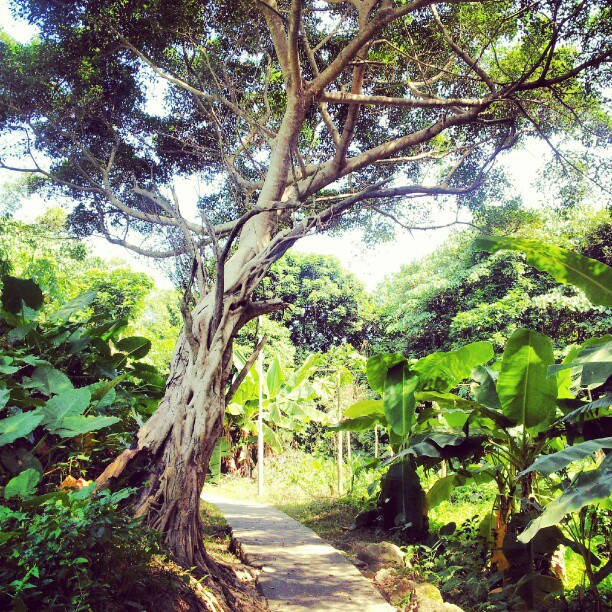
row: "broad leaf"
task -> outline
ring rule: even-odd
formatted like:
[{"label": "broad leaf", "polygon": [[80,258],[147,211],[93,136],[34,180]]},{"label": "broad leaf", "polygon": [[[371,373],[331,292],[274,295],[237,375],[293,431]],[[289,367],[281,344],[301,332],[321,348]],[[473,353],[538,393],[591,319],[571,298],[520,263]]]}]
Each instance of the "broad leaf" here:
[{"label": "broad leaf", "polygon": [[533,464],[525,470],[518,474],[519,478],[532,471],[537,471],[546,476],[554,472],[558,472],[571,463],[592,455],[597,449],[612,449],[612,437],[607,437],[588,441],[569,447],[559,452],[548,455],[539,456]]},{"label": "broad leaf", "polygon": [[49,427],[51,432],[64,438],[69,438],[101,429],[112,425],[120,421],[118,417],[98,416],[84,416],[80,415],[68,416],[64,417],[59,423],[54,425],[53,428]]},{"label": "broad leaf", "polygon": [[419,373],[422,389],[442,392],[446,392],[456,386],[460,381],[469,376],[474,368],[485,363],[494,357],[492,343],[482,341],[469,344],[455,351],[445,352],[435,352],[417,361],[412,368]]},{"label": "broad leaf", "polygon": [[221,462],[222,458],[231,456],[230,449],[230,445],[228,441],[225,437],[220,437],[212,452],[209,464],[209,470],[212,480],[218,484],[221,476]]},{"label": "broad leaf", "polygon": [[407,363],[399,363],[388,370],[386,375],[383,393],[384,410],[387,421],[397,435],[406,436],[410,433],[415,421],[415,412],[416,402],[414,393],[419,383],[419,377],[417,373],[410,370]]},{"label": "broad leaf", "polygon": [[344,420],[328,428],[334,431],[348,431],[359,432],[373,430],[376,424],[381,424],[381,415],[374,415],[366,415]]},{"label": "broad leaf", "polygon": [[0,356],[0,374],[6,374],[10,375],[18,372],[20,368],[16,366],[11,365],[14,361],[13,357],[4,356]]},{"label": "broad leaf", "polygon": [[565,361],[561,364],[549,366],[549,374],[557,373],[564,370],[571,369],[572,373],[580,377],[580,387],[594,388],[606,382],[608,378],[612,375],[612,340],[609,335],[599,339],[593,339],[590,343],[585,343],[575,358],[570,362]]},{"label": "broad leaf", "polygon": [[[116,393],[112,394],[114,392],[114,388],[126,378],[126,374],[116,377],[110,381],[102,381],[92,384],[87,387],[91,394],[91,402],[97,402],[98,407],[106,406],[110,405],[116,396]],[[109,399],[109,395],[112,395],[113,400]]]},{"label": "broad leaf", "polygon": [[457,474],[451,474],[451,475],[438,479],[426,493],[428,510],[430,510],[449,498],[456,487],[465,484],[465,478],[461,479]]},{"label": "broad leaf", "polygon": [[89,291],[69,301],[62,306],[50,316],[50,320],[59,323],[63,323],[67,322],[72,314],[77,311],[88,307],[96,297],[97,293],[96,291]]},{"label": "broad leaf", "polygon": [[540,529],[559,523],[564,516],[570,513],[579,511],[583,506],[609,500],[612,493],[612,455],[608,455],[597,469],[580,473],[568,489],[546,506],[542,514],[530,524],[524,532],[517,537],[519,541],[525,543],[530,541]]},{"label": "broad leaf", "polygon": [[[582,420],[593,418],[600,416],[600,411],[612,406],[612,393],[608,393],[607,395],[592,402],[586,403],[565,415],[561,420],[568,423],[575,423]],[[606,411],[607,415],[610,411]]]},{"label": "broad leaf", "polygon": [[315,372],[319,365],[322,359],[321,353],[311,353],[306,358],[302,364],[293,375],[291,385],[295,387],[301,384]]},{"label": "broad leaf", "polygon": [[381,395],[383,394],[387,372],[390,368],[398,364],[406,361],[405,357],[398,353],[383,353],[371,356],[368,360],[366,366],[366,375],[371,388]]},{"label": "broad leaf", "polygon": [[42,477],[41,473],[34,469],[30,468],[23,471],[18,475],[10,480],[5,487],[4,495],[5,499],[10,499],[14,497],[19,497],[23,499],[26,499],[30,497],[35,493],[37,484],[39,483]]},{"label": "broad leaf", "polygon": [[378,400],[362,400],[352,405],[345,410],[344,415],[345,418],[354,418],[373,415],[384,415],[384,405],[382,401]]},{"label": "broad leaf", "polygon": [[507,343],[503,356],[501,369],[497,383],[497,390],[504,414],[515,423],[530,428],[550,421],[554,418],[557,393],[556,378],[548,378],[547,373],[548,366],[554,362],[552,343],[548,337],[532,330],[520,329],[512,334]]},{"label": "broad leaf", "polygon": [[285,379],[285,375],[282,368],[280,361],[277,354],[273,359],[268,368],[266,379],[268,394],[270,398],[276,397]]},{"label": "broad leaf", "polygon": [[143,337],[131,336],[122,339],[115,343],[116,347],[132,359],[141,359],[147,355],[151,347],[151,341]]},{"label": "broad leaf", "polygon": [[18,278],[11,276],[3,276],[2,281],[3,285],[1,299],[2,306],[8,312],[14,314],[20,314],[24,305],[36,311],[42,307],[44,300],[42,292],[38,284],[29,279]]},{"label": "broad leaf", "polygon": [[475,247],[492,253],[502,249],[518,250],[525,253],[527,263],[540,270],[550,273],[557,282],[565,284],[570,284],[583,290],[590,301],[595,305],[612,306],[612,268],[601,262],[594,260],[554,245],[543,243],[537,240],[496,236],[481,236],[475,240]]},{"label": "broad leaf", "polygon": [[[437,403],[446,410],[456,411],[460,410],[467,415],[469,415],[470,422],[474,422],[479,415],[492,421],[501,428],[507,428],[513,425],[513,421],[500,412],[468,399],[460,397],[451,393],[442,393],[428,391],[415,393],[415,398],[419,401],[433,401]],[[465,422],[466,418],[460,426]],[[444,414],[445,418],[448,416]]]},{"label": "broad leaf", "polygon": [[44,416],[43,424],[51,433],[58,434],[64,425],[64,422],[67,418],[81,415],[89,405],[91,400],[91,396],[90,391],[86,388],[83,388],[66,391],[50,399],[43,408]]},{"label": "broad leaf", "polygon": [[422,441],[408,447],[382,462],[381,466],[385,467],[398,461],[408,456],[412,456],[416,458],[424,457],[431,458],[441,458],[439,450],[432,444],[426,441]]},{"label": "broad leaf", "polygon": [[472,391],[477,402],[494,410],[501,411],[502,408],[496,388],[496,381],[498,376],[498,372],[484,366],[477,366],[472,372],[472,377],[480,385]]},{"label": "broad leaf", "polygon": [[282,453],[282,445],[280,440],[278,436],[275,431],[270,428],[266,423],[263,423],[263,431],[264,441],[274,452],[278,453]]},{"label": "broad leaf", "polygon": [[69,378],[62,372],[50,366],[44,365],[35,369],[27,386],[37,388],[43,393],[48,396],[65,392],[73,389],[73,385]]},{"label": "broad leaf", "polygon": [[4,408],[7,404],[10,398],[10,390],[5,388],[1,388],[3,389],[0,389],[0,409]]},{"label": "broad leaf", "polygon": [[29,435],[41,422],[44,415],[41,409],[38,408],[32,411],[19,413],[10,417],[0,420],[0,446],[10,443],[19,438]]}]

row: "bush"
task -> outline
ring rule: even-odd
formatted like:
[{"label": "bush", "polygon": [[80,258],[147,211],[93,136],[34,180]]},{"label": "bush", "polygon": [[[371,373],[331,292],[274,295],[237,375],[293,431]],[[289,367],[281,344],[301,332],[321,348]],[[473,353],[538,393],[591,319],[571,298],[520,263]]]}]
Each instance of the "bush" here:
[{"label": "bush", "polygon": [[113,493],[102,491],[94,495],[92,485],[79,490],[53,493],[36,497],[27,497],[19,502],[9,500],[6,506],[0,506],[0,525],[2,548],[0,559],[0,582],[3,586],[0,602],[0,609],[17,608],[34,610],[51,609],[88,610],[93,609],[108,609],[108,602],[116,601],[118,592],[125,592],[146,575],[148,565],[153,554],[159,550],[155,533],[144,529],[139,522],[121,510],[121,503],[132,494],[133,489],[123,489]]}]

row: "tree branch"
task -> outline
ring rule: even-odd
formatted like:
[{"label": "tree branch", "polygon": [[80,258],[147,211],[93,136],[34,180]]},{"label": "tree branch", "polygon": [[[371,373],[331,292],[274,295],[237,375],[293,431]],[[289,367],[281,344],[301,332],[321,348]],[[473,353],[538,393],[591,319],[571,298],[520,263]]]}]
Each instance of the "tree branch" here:
[{"label": "tree branch", "polygon": [[227,406],[246,377],[257,359],[261,351],[265,345],[268,339],[267,335],[264,335],[256,346],[252,354],[239,373],[233,381],[225,395],[225,405]]}]

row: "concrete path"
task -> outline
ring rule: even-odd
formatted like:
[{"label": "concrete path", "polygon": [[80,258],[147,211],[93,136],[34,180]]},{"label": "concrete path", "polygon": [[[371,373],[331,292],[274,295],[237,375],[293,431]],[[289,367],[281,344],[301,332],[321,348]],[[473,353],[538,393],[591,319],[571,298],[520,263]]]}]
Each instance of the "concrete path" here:
[{"label": "concrete path", "polygon": [[217,506],[224,515],[233,533],[234,540],[238,542],[245,562],[262,570],[258,579],[258,586],[273,611],[294,612],[321,611],[356,612],[391,612],[397,609],[388,604],[380,594],[360,572],[335,549],[322,541],[318,535],[274,507],[248,501],[227,500],[205,490],[201,498]]}]

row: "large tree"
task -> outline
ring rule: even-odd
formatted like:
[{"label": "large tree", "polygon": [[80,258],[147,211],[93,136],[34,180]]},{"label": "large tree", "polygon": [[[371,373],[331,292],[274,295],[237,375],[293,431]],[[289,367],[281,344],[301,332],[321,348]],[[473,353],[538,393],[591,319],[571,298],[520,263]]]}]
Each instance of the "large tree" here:
[{"label": "large tree", "polygon": [[[410,224],[421,208],[418,196],[456,197],[460,203],[476,205],[487,193],[487,178],[498,156],[534,133],[559,148],[555,133],[577,133],[593,150],[607,138],[606,119],[597,102],[612,56],[610,6],[605,0],[451,0],[228,0],[220,2],[149,0],[21,0],[15,4],[21,16],[40,26],[40,38],[21,46],[5,37],[0,50],[0,122],[5,136],[1,167],[37,175],[40,187],[68,193],[76,202],[71,224],[80,235],[98,233],[141,254],[159,258],[180,258],[187,271],[185,323],[172,359],[165,397],[132,444],[99,477],[100,486],[127,481],[140,487],[134,512],[163,533],[168,547],[185,566],[210,565],[201,541],[198,504],[211,452],[221,431],[233,336],[252,317],[282,308],[282,299],[253,300],[253,292],[270,267],[298,239],[311,231],[360,223],[384,234],[379,218]],[[178,176],[197,176],[210,187],[199,200],[199,218],[190,220],[181,214],[184,203],[173,185]]]},{"label": "large tree", "polygon": [[372,322],[374,306],[363,285],[355,276],[343,268],[337,258],[331,256],[296,253],[288,254],[270,268],[270,272],[257,289],[256,295],[268,299],[278,297],[291,306],[282,313],[272,314],[272,320],[281,320],[291,333],[291,340],[297,348],[297,355],[300,360],[309,352],[324,352],[343,343],[348,343],[359,349],[364,348],[368,338],[368,326]]}]

